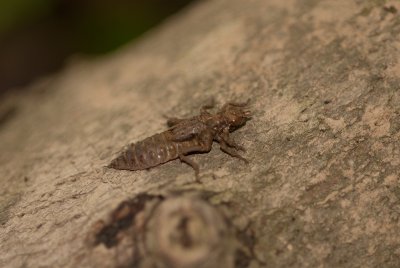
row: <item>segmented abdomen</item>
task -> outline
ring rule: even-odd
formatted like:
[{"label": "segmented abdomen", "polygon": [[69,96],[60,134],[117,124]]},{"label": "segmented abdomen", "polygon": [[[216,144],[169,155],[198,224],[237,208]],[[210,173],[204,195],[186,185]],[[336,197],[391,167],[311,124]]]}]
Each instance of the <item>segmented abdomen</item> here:
[{"label": "segmented abdomen", "polygon": [[159,133],[131,145],[116,158],[112,161],[108,167],[116,169],[138,170],[147,169],[177,158],[179,157],[180,147],[183,145],[179,142],[175,142],[171,140],[171,133],[168,131]]}]

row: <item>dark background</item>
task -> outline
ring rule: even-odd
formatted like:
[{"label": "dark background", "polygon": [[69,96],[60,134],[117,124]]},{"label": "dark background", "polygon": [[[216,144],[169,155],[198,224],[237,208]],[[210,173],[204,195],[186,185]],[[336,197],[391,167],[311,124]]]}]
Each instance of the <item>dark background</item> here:
[{"label": "dark background", "polygon": [[89,56],[94,56],[103,54],[113,50],[143,33],[194,0],[43,0],[1,0],[0,5],[0,95],[10,90],[17,90],[39,76],[45,75],[60,69],[70,55],[77,54]]}]

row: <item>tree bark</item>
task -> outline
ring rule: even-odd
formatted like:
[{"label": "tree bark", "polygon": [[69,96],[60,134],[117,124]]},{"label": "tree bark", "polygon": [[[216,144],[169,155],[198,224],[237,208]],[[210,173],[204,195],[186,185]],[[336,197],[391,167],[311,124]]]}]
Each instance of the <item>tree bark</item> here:
[{"label": "tree bark", "polygon": [[[61,73],[42,79],[18,95],[10,95],[1,100],[0,131],[0,267],[113,267],[122,266],[147,267],[400,267],[400,189],[398,185],[400,169],[400,28],[400,1],[316,0],[214,0],[199,2],[169,20],[134,43],[112,54],[97,60],[76,59]],[[123,146],[165,130],[165,116],[189,117],[197,114],[201,106],[212,97],[219,106],[229,101],[251,100],[252,120],[231,135],[248,150],[243,155],[250,160],[249,166],[220,152],[216,145],[210,153],[191,156],[200,166],[200,183],[196,183],[193,170],[177,160],[148,170],[131,172],[104,168]]]}]

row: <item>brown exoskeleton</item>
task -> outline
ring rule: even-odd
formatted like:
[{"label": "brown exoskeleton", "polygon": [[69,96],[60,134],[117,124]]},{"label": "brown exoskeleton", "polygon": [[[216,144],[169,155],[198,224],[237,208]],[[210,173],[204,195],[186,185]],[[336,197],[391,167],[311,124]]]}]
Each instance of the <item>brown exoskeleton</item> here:
[{"label": "brown exoskeleton", "polygon": [[220,111],[215,114],[211,114],[206,110],[213,107],[207,106],[203,106],[200,115],[187,119],[170,118],[167,122],[169,129],[161,133],[156,134],[141,141],[132,144],[108,165],[109,168],[128,170],[139,170],[148,169],[178,158],[192,167],[195,171],[196,179],[198,178],[199,166],[188,157],[189,154],[198,153],[205,153],[210,151],[214,140],[220,144],[220,149],[231,156],[236,157],[248,163],[249,162],[236,151],[245,149],[231,139],[229,133],[244,125],[251,117],[251,112],[245,109],[249,101],[245,103],[228,103],[223,106]]}]

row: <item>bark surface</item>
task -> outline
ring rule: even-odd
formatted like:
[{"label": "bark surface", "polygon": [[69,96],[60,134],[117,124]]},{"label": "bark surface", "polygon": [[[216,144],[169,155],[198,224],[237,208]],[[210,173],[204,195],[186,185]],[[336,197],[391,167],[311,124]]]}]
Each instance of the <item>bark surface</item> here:
[{"label": "bark surface", "polygon": [[[106,57],[95,60],[74,59],[62,73],[41,80],[19,95],[9,95],[0,102],[0,267],[6,267],[273,267],[400,267],[400,261],[400,60],[400,1],[324,0],[216,0],[200,2],[183,11],[134,43]],[[191,156],[200,166],[201,184],[195,183],[194,170],[176,160],[146,171],[121,171],[104,168],[123,146],[165,130],[165,117],[191,117],[212,97],[220,106],[228,101],[244,101],[250,97],[253,118],[246,126],[233,133],[233,137],[248,150],[244,155],[250,162],[249,166],[219,151],[216,145],[210,153]]]}]

